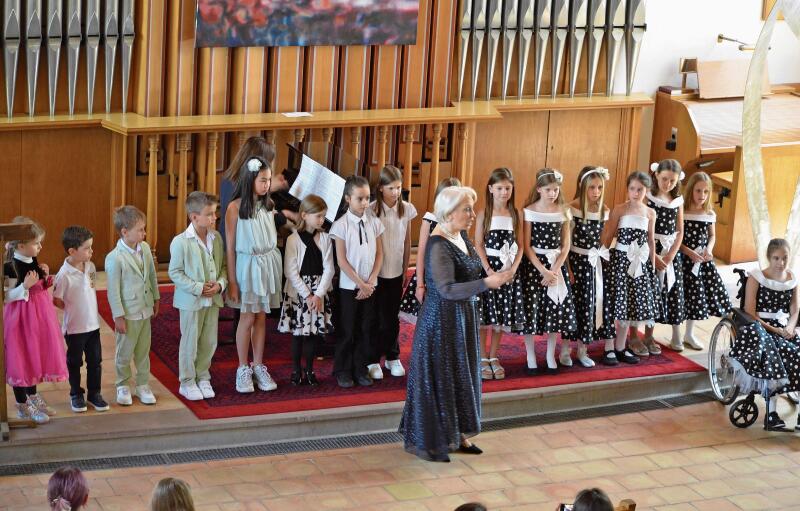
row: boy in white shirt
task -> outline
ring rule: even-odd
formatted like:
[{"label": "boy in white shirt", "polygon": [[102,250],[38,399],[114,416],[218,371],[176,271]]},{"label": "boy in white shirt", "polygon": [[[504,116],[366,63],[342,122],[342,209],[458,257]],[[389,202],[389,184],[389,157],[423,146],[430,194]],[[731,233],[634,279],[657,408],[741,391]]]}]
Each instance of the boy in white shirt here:
[{"label": "boy in white shirt", "polygon": [[[96,277],[95,267],[91,260],[92,255],[93,233],[84,226],[70,226],[65,229],[62,236],[62,244],[68,255],[55,278],[53,294],[53,304],[63,310],[62,330],[67,344],[67,363],[70,387],[71,410],[78,413],[87,411],[87,399],[97,411],[106,411],[110,407],[101,394],[102,353],[99,326],[99,319],[95,285]],[[84,355],[86,360],[88,397],[84,398],[84,390],[81,386],[81,371]]]}]

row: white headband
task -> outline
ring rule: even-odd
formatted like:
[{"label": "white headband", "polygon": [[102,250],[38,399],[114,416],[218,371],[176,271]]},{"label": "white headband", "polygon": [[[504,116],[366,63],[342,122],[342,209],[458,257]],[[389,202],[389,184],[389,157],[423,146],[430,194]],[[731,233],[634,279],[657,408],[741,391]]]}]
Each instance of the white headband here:
[{"label": "white headband", "polygon": [[548,175],[552,175],[554,176],[556,181],[560,184],[563,182],[563,176],[559,171],[555,170],[547,172],[546,172],[537,177],[537,181],[544,177]]},{"label": "white headband", "polygon": [[[657,173],[659,165],[660,164],[656,162],[652,162],[650,166],[650,169],[652,173]],[[679,181],[681,181],[685,179],[685,173],[681,170],[679,176]]]},{"label": "white headband", "polygon": [[610,175],[608,169],[601,167],[597,167],[585,173],[581,178],[579,182],[582,183],[588,176],[596,174],[603,178],[603,179],[607,181],[610,179]]}]

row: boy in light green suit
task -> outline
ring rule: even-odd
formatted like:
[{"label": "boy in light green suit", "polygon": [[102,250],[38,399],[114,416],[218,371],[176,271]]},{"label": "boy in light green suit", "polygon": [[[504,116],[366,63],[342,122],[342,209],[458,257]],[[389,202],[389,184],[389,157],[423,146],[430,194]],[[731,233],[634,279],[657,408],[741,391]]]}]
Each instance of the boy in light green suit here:
[{"label": "boy in light green suit", "polygon": [[169,276],[175,284],[173,306],[180,311],[181,339],[179,349],[179,375],[180,383],[179,394],[192,401],[216,396],[210,382],[210,364],[217,345],[218,323],[219,310],[223,303],[221,295],[227,284],[226,261],[221,236],[214,229],[218,200],[215,196],[196,190],[186,198],[186,210],[190,220],[189,227],[174,238],[170,246]]},{"label": "boy in light green suit", "polygon": [[143,404],[156,404],[156,399],[148,385],[150,373],[151,318],[158,314],[160,296],[158,289],[154,261],[149,245],[144,242],[146,216],[134,206],[127,205],[116,209],[114,213],[114,225],[120,237],[116,246],[105,258],[105,268],[107,279],[107,297],[113,316],[116,335],[116,350],[115,354],[117,403],[124,406],[132,405],[132,399],[129,386],[132,375],[130,364],[133,359],[137,371],[134,393]]}]

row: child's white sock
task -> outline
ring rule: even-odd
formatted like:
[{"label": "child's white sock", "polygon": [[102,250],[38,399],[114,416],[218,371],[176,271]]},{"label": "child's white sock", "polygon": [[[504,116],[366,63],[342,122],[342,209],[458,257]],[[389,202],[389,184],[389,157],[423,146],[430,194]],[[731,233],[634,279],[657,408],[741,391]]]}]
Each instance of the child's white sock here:
[{"label": "child's white sock", "polygon": [[525,335],[524,340],[526,348],[527,362],[527,367],[533,369],[537,368],[537,364],[535,352],[533,335]]},{"label": "child's white sock", "polygon": [[[604,351],[608,352],[609,351],[613,351],[615,348],[615,339],[611,338],[605,340]],[[609,356],[613,356],[613,353],[609,355]]]},{"label": "child's white sock", "polygon": [[562,338],[561,345],[559,360],[561,364],[568,367],[572,366],[571,352],[570,341],[566,339]]},{"label": "child's white sock", "polygon": [[555,357],[556,338],[557,334],[555,333],[548,333],[547,342],[547,350],[546,359],[547,365],[549,369],[553,369],[557,368]]},{"label": "child's white sock", "polygon": [[697,339],[694,335],[693,331],[695,324],[695,320],[686,320],[686,327],[684,335],[684,343],[690,347],[697,350],[702,350],[704,347],[703,343]]},{"label": "child's white sock", "polygon": [[672,329],[672,343],[678,343],[680,340],[680,325],[671,325]]},{"label": "child's white sock", "polygon": [[628,332],[628,327],[621,327],[617,329],[617,333],[615,341],[615,345],[614,347],[616,351],[623,351],[626,347],[626,340],[627,342],[626,336]]},{"label": "child's white sock", "polygon": [[777,399],[778,398],[774,397],[770,399],[769,400],[768,409],[768,413],[776,412],[777,403]]}]

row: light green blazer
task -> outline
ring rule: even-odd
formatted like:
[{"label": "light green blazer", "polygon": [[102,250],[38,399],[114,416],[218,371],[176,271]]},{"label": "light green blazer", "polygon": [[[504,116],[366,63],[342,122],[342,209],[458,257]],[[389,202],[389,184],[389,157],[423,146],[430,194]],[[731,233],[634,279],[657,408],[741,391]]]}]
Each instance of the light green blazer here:
[{"label": "light green blazer", "polygon": [[150,247],[145,241],[141,243],[143,262],[143,269],[140,269],[135,256],[124,246],[124,242],[120,239],[115,248],[105,257],[105,269],[107,276],[107,297],[114,318],[122,317],[140,312],[149,307],[153,307],[155,301],[160,299],[157,282],[156,271]]},{"label": "light green blazer", "polygon": [[[206,263],[205,250],[199,244],[193,229],[187,229],[172,240],[170,247],[170,260],[168,273],[175,286],[173,298],[173,307],[184,310],[199,310],[203,308],[201,295],[204,282],[212,280],[210,268]],[[213,279],[220,284],[223,291],[227,286],[227,271],[226,260],[220,233],[211,229],[207,232],[213,236],[212,247],[213,266],[215,275]],[[223,307],[222,293],[212,296],[212,306]]]}]

